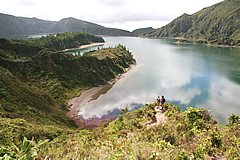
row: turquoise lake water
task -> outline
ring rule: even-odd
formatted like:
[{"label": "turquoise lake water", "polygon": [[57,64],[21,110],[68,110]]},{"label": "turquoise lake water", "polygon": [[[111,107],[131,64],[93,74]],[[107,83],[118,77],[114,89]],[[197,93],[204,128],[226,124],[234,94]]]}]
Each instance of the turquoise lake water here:
[{"label": "turquoise lake water", "polygon": [[103,118],[107,115],[118,115],[121,109],[126,107],[130,110],[134,110],[143,106],[147,103],[153,103],[158,96],[164,95],[168,102],[178,106],[184,110],[188,107],[206,108],[208,110],[212,110],[212,116],[221,123],[227,124],[229,115],[233,113],[240,115],[240,48],[234,48],[211,46],[187,44],[176,44],[174,39],[152,39],[133,37],[104,37],[106,44],[102,46],[98,46],[84,49],[84,51],[94,50],[103,47],[115,46],[121,44],[127,47],[134,55],[137,61],[137,65],[128,72],[125,77],[119,80],[107,93],[103,94],[96,100],[92,101],[80,109],[80,114],[86,119],[93,117]]},{"label": "turquoise lake water", "polygon": [[[176,44],[174,39],[153,39],[133,37],[103,37],[107,43],[103,45],[74,51],[67,53],[78,54],[82,54],[88,51],[104,47],[115,46],[121,44],[125,46],[134,54],[137,64],[106,93],[101,95],[97,100],[92,101],[80,109],[80,114],[86,119],[94,117],[104,118],[109,115],[111,116],[118,115],[121,109],[126,107],[130,110],[135,110],[143,106],[147,103],[153,103],[158,96],[164,95],[168,102],[178,106],[184,110],[188,107],[206,108],[208,110],[212,110],[212,116],[221,123],[227,124],[229,115],[233,113],[240,115],[240,48],[223,47],[187,44]],[[5,37],[9,39],[16,38],[38,38],[43,35],[34,35],[22,37]]]}]

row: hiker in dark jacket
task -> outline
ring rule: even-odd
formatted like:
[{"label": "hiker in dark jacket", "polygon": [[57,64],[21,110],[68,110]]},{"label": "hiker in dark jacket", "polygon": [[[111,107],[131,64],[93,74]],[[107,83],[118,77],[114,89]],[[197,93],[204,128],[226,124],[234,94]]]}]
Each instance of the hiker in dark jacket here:
[{"label": "hiker in dark jacket", "polygon": [[160,101],[161,101],[161,106],[163,107],[164,104],[166,100],[163,95]]}]

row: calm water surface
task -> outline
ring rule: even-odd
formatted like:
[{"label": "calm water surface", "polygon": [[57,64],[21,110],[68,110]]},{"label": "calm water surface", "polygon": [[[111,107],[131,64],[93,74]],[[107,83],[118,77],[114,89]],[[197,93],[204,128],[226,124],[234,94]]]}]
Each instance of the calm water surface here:
[{"label": "calm water surface", "polygon": [[[212,114],[215,119],[224,124],[228,122],[228,116],[233,113],[240,115],[240,49],[236,48],[231,48],[211,46],[184,44],[174,44],[176,40],[162,39],[152,39],[132,37],[103,37],[108,43],[101,47],[115,46],[119,44],[125,45],[134,55],[137,61],[137,66],[133,68],[105,94],[103,94],[96,100],[92,101],[80,109],[80,114],[86,119],[92,117],[103,117],[107,115],[118,115],[121,109],[126,107],[130,110],[134,110],[144,106],[144,104],[154,102],[158,95],[164,95],[168,102],[178,106],[184,110],[189,106],[200,108],[203,107],[208,110],[212,110]],[[98,48],[98,47],[89,48],[86,50],[93,50]]]},{"label": "calm water surface", "polygon": [[[86,119],[94,117],[103,118],[108,115],[118,115],[121,109],[126,107],[130,110],[135,110],[143,106],[147,103],[153,103],[158,96],[164,95],[168,102],[178,106],[184,110],[190,106],[199,108],[203,107],[208,110],[212,110],[213,117],[223,124],[227,124],[229,115],[233,113],[240,115],[240,48],[230,48],[211,46],[184,44],[175,44],[177,40],[163,39],[152,39],[132,37],[104,37],[106,44],[102,46],[98,46],[74,51],[68,53],[77,54],[82,54],[87,51],[94,50],[104,47],[115,46],[119,44],[125,45],[134,55],[137,61],[137,66],[133,68],[106,93],[101,95],[97,100],[92,101],[80,109],[80,114]],[[42,35],[33,36],[19,37],[7,37],[8,39],[17,38],[40,38]]]}]

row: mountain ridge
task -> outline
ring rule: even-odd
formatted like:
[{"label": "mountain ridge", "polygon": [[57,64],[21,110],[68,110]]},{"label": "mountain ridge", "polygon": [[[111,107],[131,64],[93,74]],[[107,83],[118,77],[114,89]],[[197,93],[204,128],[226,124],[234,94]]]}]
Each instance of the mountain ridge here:
[{"label": "mountain ridge", "polygon": [[153,31],[140,35],[143,37],[166,38],[178,38],[198,40],[206,40],[209,44],[224,45],[236,46],[240,46],[240,4],[240,0],[226,0],[216,4],[209,7],[204,8],[201,10],[191,15],[185,13],[182,15],[176,18],[172,21],[166,25]]},{"label": "mountain ridge", "polygon": [[66,18],[64,18],[59,21],[51,21],[35,18],[17,17],[12,15],[0,13],[0,36],[11,36],[26,35],[47,34],[55,34],[59,32],[74,32],[78,31],[81,32],[85,32],[97,35],[119,36],[134,36],[132,32],[120,29],[110,28],[105,27],[94,23],[81,20],[72,17]]}]

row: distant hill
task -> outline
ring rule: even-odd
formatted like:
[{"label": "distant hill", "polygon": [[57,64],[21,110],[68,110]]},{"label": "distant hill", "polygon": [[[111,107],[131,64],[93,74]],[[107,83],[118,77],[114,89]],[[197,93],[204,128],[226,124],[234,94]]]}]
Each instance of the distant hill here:
[{"label": "distant hill", "polygon": [[85,32],[97,35],[121,36],[134,36],[131,32],[119,29],[109,28],[104,27],[100,25],[85,21],[80,20],[73,18],[65,18],[59,21],[48,21],[42,20],[35,18],[31,18],[17,17],[10,15],[0,13],[0,36],[21,35],[47,34],[53,33],[64,32],[75,32],[73,31]]},{"label": "distant hill", "polygon": [[165,26],[153,31],[147,33],[140,36],[147,37],[166,37],[170,38],[177,37],[188,39],[195,39],[203,41],[204,40],[211,44],[224,45],[232,45],[230,46],[236,45],[240,46],[240,0],[226,0],[209,7],[203,9],[199,11],[192,15],[185,14],[175,19],[171,22]]},{"label": "distant hill", "polygon": [[58,22],[54,23],[54,24],[49,31],[52,33],[63,32],[75,32],[73,31],[85,32],[97,35],[101,35],[118,36],[133,36],[133,34],[131,32],[119,29],[109,28],[104,27],[100,25],[85,21],[80,20],[73,18],[67,18],[63,19]]},{"label": "distant hill", "polygon": [[24,35],[41,34],[48,33],[49,28],[56,22],[53,21],[48,21],[42,20],[35,18],[31,18],[17,17],[10,15],[0,13],[0,36],[17,35]]},{"label": "distant hill", "polygon": [[156,30],[151,27],[147,27],[149,28],[144,28],[136,29],[133,31],[131,32],[136,36],[137,36],[141,34],[143,34],[154,30]]}]

